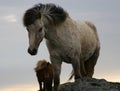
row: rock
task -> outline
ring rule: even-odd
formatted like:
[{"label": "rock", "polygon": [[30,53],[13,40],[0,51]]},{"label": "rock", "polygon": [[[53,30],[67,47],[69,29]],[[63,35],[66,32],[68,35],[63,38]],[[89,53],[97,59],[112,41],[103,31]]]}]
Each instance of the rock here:
[{"label": "rock", "polygon": [[74,82],[70,82],[66,83],[60,85],[60,90],[58,91],[120,91],[120,83],[117,83],[109,82],[103,79],[88,78],[80,78],[82,79],[78,79]]}]

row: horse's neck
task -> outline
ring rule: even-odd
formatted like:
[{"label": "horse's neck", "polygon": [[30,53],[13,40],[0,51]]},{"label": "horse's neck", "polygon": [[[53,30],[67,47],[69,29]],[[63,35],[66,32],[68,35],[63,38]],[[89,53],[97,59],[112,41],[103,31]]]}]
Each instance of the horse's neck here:
[{"label": "horse's neck", "polygon": [[53,39],[56,35],[56,29],[52,27],[46,27],[45,32],[45,38],[48,40],[53,40]]},{"label": "horse's neck", "polygon": [[[74,27],[74,21],[71,21],[73,20],[69,17],[68,17],[65,22],[57,26],[50,26],[46,27],[45,33],[45,37],[48,41],[52,41],[53,42],[54,40],[54,43],[60,42],[65,40],[66,38],[64,37],[68,37],[71,35],[68,33],[71,33],[71,31],[74,30],[75,25]],[[66,36],[66,35],[67,35],[68,36]],[[72,29],[72,28],[73,28],[73,29]]]}]

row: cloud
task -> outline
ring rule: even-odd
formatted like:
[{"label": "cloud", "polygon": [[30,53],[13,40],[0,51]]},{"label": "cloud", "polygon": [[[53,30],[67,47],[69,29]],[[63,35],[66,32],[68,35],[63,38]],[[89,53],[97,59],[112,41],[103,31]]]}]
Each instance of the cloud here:
[{"label": "cloud", "polygon": [[10,14],[11,15],[7,15],[3,17],[3,21],[4,20],[8,22],[17,22],[17,18],[16,15]]}]

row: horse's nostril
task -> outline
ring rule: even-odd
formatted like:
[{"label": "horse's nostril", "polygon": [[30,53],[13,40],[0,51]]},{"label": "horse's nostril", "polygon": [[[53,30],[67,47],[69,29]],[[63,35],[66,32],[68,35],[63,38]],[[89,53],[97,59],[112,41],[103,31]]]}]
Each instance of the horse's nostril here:
[{"label": "horse's nostril", "polygon": [[36,55],[37,53],[37,49],[34,48],[32,51],[29,47],[28,49],[28,53],[32,55]]},{"label": "horse's nostril", "polygon": [[33,52],[34,53],[35,53],[36,55],[37,51],[34,47]]},{"label": "horse's nostril", "polygon": [[32,52],[31,51],[29,47],[28,49],[28,53]]}]

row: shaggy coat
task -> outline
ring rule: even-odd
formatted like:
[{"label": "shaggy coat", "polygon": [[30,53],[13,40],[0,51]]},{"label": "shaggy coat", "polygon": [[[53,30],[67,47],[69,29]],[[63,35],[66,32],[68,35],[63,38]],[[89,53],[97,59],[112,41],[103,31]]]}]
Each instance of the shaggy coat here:
[{"label": "shaggy coat", "polygon": [[43,39],[44,37],[46,40],[46,44],[48,48],[53,69],[54,81],[54,91],[59,91],[60,77],[61,70],[61,66],[62,62],[64,62],[72,64],[73,70],[73,72],[71,77],[71,79],[74,75],[76,80],[77,79],[83,77],[92,77],[94,72],[94,68],[97,61],[99,55],[100,45],[100,44],[96,28],[91,22],[85,21],[81,21],[83,22],[73,20],[66,11],[62,8],[53,4],[39,4],[34,7],[27,10],[24,15],[23,20],[23,22],[28,31],[29,39],[29,44],[28,53],[32,55],[36,55],[39,45]]},{"label": "shaggy coat", "polygon": [[40,91],[52,91],[52,86],[53,76],[53,72],[52,67],[50,63],[45,61],[46,60],[42,60],[38,61],[38,62],[35,69],[36,75],[39,83],[39,87]]}]

